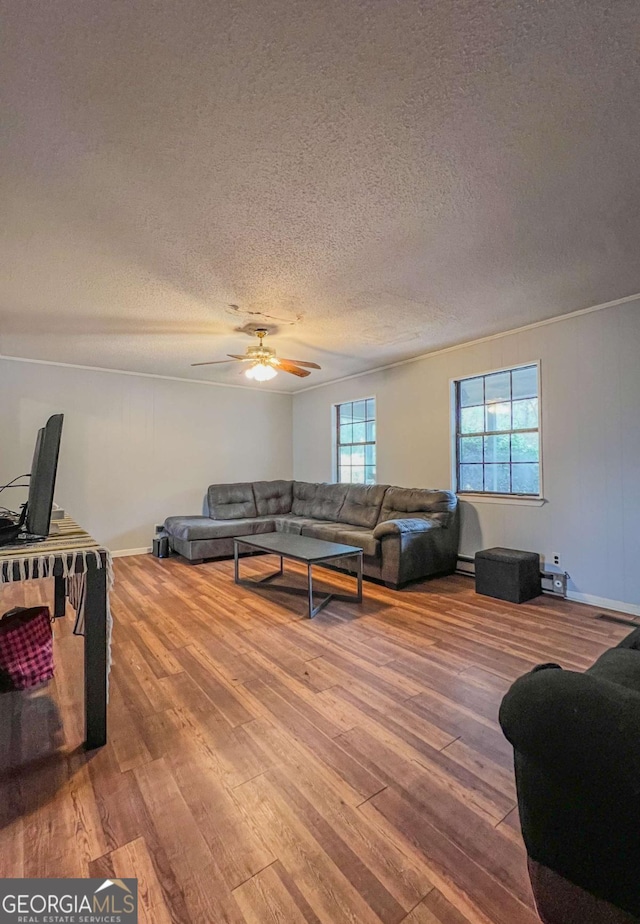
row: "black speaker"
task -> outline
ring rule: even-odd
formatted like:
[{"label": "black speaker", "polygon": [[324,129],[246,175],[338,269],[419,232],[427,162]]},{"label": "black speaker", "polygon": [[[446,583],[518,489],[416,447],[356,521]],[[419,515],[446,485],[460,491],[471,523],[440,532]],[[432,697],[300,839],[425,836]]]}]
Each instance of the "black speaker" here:
[{"label": "black speaker", "polygon": [[159,534],[154,537],[153,540],[152,552],[155,558],[164,558],[169,557],[170,552],[168,538],[167,534]]}]

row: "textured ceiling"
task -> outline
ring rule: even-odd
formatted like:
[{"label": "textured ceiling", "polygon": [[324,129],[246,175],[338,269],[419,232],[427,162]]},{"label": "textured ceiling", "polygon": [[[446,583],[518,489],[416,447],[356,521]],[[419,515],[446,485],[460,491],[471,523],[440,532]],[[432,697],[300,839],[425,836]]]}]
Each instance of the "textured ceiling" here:
[{"label": "textured ceiling", "polygon": [[0,354],[241,384],[237,366],[190,369],[190,363],[245,350],[247,324],[265,324],[275,332],[270,342],[283,356],[318,361],[324,368],[303,381],[282,374],[264,388],[298,388],[640,291],[640,32],[637,0],[394,0],[205,0],[109,2],[102,0],[8,0],[3,5],[2,219],[0,223]]}]

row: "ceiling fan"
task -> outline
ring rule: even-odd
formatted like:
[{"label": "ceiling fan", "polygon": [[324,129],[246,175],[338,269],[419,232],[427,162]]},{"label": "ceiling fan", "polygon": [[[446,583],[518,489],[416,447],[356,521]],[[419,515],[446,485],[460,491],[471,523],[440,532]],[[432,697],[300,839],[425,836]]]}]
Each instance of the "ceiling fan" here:
[{"label": "ceiling fan", "polygon": [[248,347],[245,355],[226,354],[231,358],[224,360],[190,364],[194,367],[234,362],[251,363],[245,373],[246,377],[260,382],[269,380],[275,377],[278,371],[282,371],[302,377],[310,375],[310,369],[321,369],[317,363],[295,360],[281,359],[277,357],[274,349],[265,346],[263,342],[269,331],[261,328],[254,331],[259,340],[258,345]]}]

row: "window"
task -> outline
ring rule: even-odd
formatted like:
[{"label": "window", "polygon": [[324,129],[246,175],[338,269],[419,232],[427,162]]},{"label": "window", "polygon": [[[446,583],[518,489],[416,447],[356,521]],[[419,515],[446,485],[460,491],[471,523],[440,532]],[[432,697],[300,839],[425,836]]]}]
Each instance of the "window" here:
[{"label": "window", "polygon": [[376,481],[376,417],[375,397],[336,405],[337,451],[337,481],[373,485]]},{"label": "window", "polygon": [[540,496],[540,454],[538,365],[534,364],[460,380],[455,383],[457,492]]}]

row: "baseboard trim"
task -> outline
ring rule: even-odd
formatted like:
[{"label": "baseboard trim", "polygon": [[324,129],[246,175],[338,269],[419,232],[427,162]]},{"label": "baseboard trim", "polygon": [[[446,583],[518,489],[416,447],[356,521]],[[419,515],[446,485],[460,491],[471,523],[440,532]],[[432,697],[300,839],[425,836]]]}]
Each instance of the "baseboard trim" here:
[{"label": "baseboard trim", "polygon": [[151,552],[151,547],[142,547],[144,548],[124,549],[111,552],[112,558],[126,557],[152,553]]},{"label": "baseboard trim", "polygon": [[567,599],[573,602],[582,603],[591,606],[621,612],[630,615],[640,617],[640,605],[638,605],[596,596],[588,594],[584,594],[572,591],[567,591]]},{"label": "baseboard trim", "polygon": [[[548,595],[563,599],[603,609],[611,610],[633,616],[640,617],[640,605],[633,604],[569,590],[567,590],[566,598],[552,592]],[[471,577],[475,577],[475,562],[471,556],[459,555],[457,565],[457,573]],[[543,592],[548,592],[548,589],[543,587]]]}]

